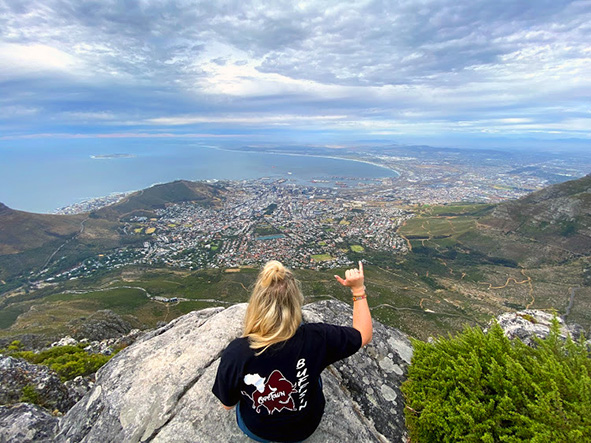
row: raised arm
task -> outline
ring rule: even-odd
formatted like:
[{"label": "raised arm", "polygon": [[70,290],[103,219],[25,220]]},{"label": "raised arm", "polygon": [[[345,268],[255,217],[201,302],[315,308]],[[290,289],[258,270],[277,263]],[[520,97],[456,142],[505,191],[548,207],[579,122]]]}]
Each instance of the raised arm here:
[{"label": "raised arm", "polygon": [[339,283],[350,288],[353,296],[353,328],[357,329],[361,334],[363,347],[370,342],[372,338],[373,330],[371,315],[367,301],[365,291],[363,265],[361,261],[359,263],[359,269],[350,269],[345,272],[345,279],[335,275],[335,277]]}]

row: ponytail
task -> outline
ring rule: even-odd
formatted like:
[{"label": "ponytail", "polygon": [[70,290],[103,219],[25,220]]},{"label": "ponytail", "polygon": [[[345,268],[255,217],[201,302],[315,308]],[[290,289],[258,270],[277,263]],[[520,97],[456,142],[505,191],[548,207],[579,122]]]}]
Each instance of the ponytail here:
[{"label": "ponytail", "polygon": [[289,339],[294,335],[302,320],[301,309],[304,301],[299,282],[290,270],[284,267],[279,261],[274,260],[267,263],[259,274],[249,301],[245,318],[243,337],[248,337],[251,349],[260,350],[256,355],[261,355],[270,345]]}]

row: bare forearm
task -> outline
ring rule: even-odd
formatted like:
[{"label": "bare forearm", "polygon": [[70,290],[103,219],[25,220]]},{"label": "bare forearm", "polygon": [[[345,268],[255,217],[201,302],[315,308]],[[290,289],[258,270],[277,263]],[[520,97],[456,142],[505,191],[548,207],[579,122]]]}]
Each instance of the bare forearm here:
[{"label": "bare forearm", "polygon": [[353,302],[353,328],[357,329],[361,333],[362,341],[362,346],[364,346],[370,342],[372,338],[373,330],[371,315],[369,307],[366,298]]},{"label": "bare forearm", "polygon": [[370,342],[372,338],[373,330],[371,315],[367,301],[365,292],[363,263],[359,260],[359,269],[350,269],[345,272],[345,279],[335,275],[336,280],[342,285],[350,288],[353,296],[353,327],[360,332],[362,340],[362,347]]}]

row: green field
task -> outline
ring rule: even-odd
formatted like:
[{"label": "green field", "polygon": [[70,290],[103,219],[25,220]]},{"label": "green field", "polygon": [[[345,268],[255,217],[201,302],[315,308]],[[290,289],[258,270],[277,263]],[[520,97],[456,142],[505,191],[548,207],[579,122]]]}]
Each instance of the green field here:
[{"label": "green field", "polygon": [[323,261],[328,261],[333,259],[333,257],[329,254],[325,254],[319,254],[311,255],[311,257],[314,261],[318,262]]}]

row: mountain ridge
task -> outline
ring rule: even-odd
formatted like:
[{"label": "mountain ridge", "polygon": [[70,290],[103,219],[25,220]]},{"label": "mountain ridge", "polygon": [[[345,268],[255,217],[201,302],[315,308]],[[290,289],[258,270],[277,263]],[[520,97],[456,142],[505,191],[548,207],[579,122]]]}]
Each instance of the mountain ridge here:
[{"label": "mountain ridge", "polygon": [[553,185],[518,199],[500,203],[493,210],[490,216],[484,217],[480,222],[485,225],[500,230],[505,233],[520,234],[528,238],[564,249],[575,255],[585,255],[591,251],[591,174],[582,178]]}]

